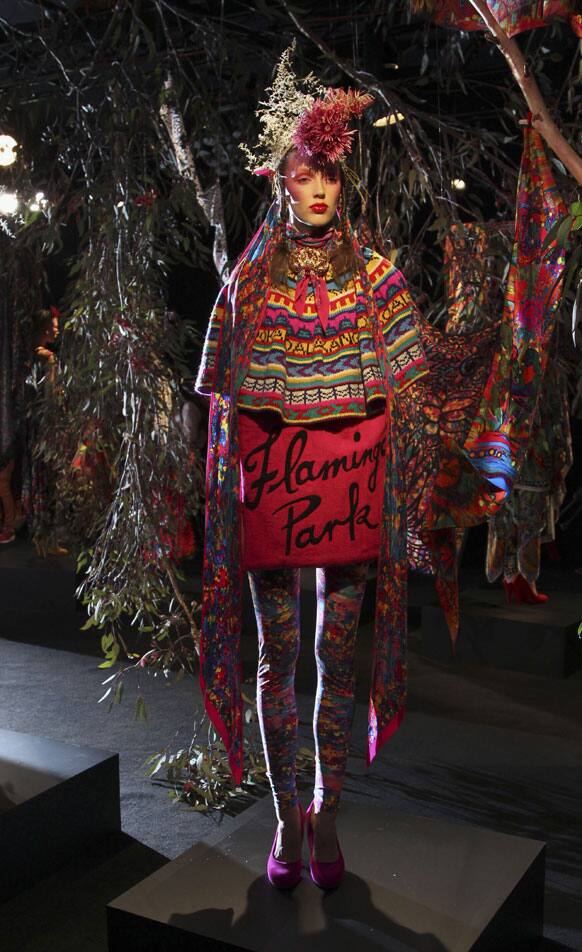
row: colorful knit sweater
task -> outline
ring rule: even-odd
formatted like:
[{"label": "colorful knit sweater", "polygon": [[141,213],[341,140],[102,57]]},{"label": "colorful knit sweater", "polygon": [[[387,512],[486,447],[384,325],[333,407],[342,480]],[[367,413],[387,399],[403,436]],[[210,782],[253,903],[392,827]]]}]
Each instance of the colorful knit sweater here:
[{"label": "colorful knit sweater", "polygon": [[[270,287],[265,313],[253,345],[247,373],[238,395],[238,406],[243,409],[276,411],[286,423],[309,423],[333,417],[366,417],[372,404],[385,399],[385,383],[378,363],[369,316],[361,310],[361,282],[358,274],[341,289],[329,274],[327,288],[330,305],[329,317],[325,328],[318,314],[313,287],[309,288],[304,312],[300,318],[295,308],[296,281],[288,275],[286,287]],[[416,310],[402,275],[388,260],[369,249],[363,249],[366,268],[377,305],[381,328],[397,389],[401,392],[428,371],[416,324]],[[196,388],[200,393],[211,394],[214,389],[214,373],[225,305],[223,288],[211,317]]]}]

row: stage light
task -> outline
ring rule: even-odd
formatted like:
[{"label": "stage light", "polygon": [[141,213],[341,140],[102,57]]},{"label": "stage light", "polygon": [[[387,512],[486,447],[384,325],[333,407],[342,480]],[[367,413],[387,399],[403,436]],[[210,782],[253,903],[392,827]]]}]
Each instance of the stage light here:
[{"label": "stage light", "polygon": [[462,190],[466,189],[466,182],[462,179],[456,178],[451,181],[451,184],[454,190]]},{"label": "stage light", "polygon": [[32,211],[44,210],[48,204],[44,191],[36,191],[34,202],[29,206]]},{"label": "stage light", "polygon": [[17,158],[15,150],[18,144],[16,140],[11,135],[0,135],[0,166],[7,167],[13,164]]},{"label": "stage light", "polygon": [[12,215],[17,211],[19,204],[17,193],[2,191],[4,192],[0,192],[0,214],[7,215]]},{"label": "stage light", "polygon": [[394,125],[399,122],[404,120],[405,116],[399,112],[395,112],[397,113],[392,113],[386,116],[383,116],[373,122],[373,126],[379,128],[385,127],[389,125]]}]

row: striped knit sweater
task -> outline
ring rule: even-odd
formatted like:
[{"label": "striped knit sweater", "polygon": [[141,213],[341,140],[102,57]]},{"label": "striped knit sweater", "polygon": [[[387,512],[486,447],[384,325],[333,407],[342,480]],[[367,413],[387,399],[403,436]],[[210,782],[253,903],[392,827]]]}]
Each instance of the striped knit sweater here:
[{"label": "striped knit sweater", "polygon": [[[327,286],[330,304],[329,320],[324,331],[317,313],[313,290],[310,286],[303,315],[299,318],[294,310],[295,282],[289,275],[286,287],[276,286],[270,288],[264,319],[255,339],[248,372],[240,391],[238,405],[246,410],[274,410],[285,422],[302,424],[336,417],[364,417],[385,398],[385,386],[376,357],[369,317],[361,312],[357,294],[360,277],[340,289],[329,276]],[[426,373],[428,369],[417,329],[416,310],[403,276],[388,260],[369,249],[364,249],[366,266],[376,300],[387,352],[398,390],[403,390]],[[218,298],[211,317],[196,385],[196,391],[209,395],[214,389],[214,370],[224,308],[224,288]]]}]

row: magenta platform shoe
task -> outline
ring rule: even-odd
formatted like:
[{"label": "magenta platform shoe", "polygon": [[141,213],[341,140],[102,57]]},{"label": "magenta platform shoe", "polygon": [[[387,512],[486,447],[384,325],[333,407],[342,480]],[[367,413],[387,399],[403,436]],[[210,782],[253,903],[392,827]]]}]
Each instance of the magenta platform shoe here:
[{"label": "magenta platform shoe", "polygon": [[[278,830],[276,830],[272,848],[267,863],[267,877],[272,885],[280,889],[292,889],[300,882],[302,871],[302,860],[300,857],[297,861],[289,862],[283,862],[275,858],[274,854],[277,842]],[[301,840],[303,840],[304,827],[305,821],[305,814],[300,803],[299,805],[301,824]]]},{"label": "magenta platform shoe", "polygon": [[314,803],[312,802],[305,813],[307,824],[307,835],[310,857],[310,872],[313,882],[322,889],[329,890],[337,888],[343,879],[345,871],[345,861],[338,841],[337,839],[338,857],[335,861],[329,862],[318,862],[313,857],[313,829],[311,823],[311,816],[314,811]]}]

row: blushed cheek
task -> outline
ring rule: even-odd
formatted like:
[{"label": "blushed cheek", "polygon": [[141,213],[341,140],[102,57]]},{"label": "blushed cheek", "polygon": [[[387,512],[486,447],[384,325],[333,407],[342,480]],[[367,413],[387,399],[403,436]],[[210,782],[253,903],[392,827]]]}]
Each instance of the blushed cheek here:
[{"label": "blushed cheek", "polygon": [[310,214],[309,204],[314,200],[308,196],[302,195],[300,190],[291,188],[288,188],[288,196],[290,204],[295,214],[303,217]]},{"label": "blushed cheek", "polygon": [[291,184],[287,185],[287,191],[291,201],[295,204],[302,201],[302,197],[301,190]]}]

